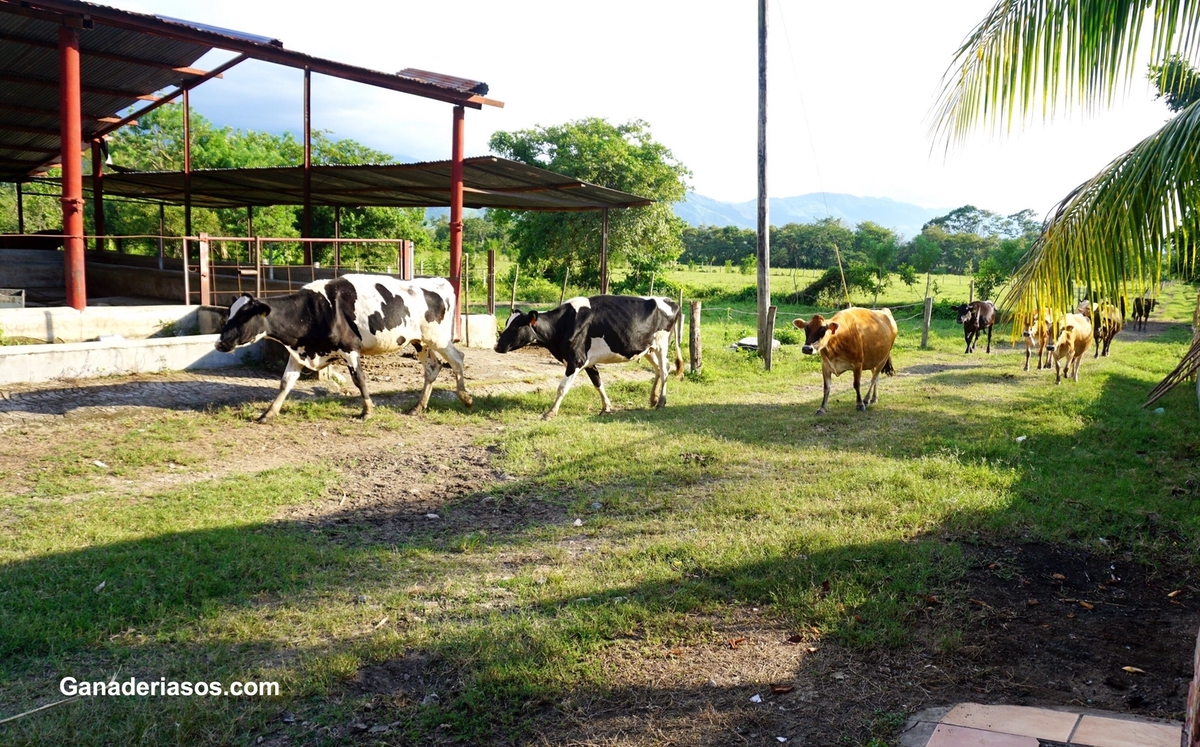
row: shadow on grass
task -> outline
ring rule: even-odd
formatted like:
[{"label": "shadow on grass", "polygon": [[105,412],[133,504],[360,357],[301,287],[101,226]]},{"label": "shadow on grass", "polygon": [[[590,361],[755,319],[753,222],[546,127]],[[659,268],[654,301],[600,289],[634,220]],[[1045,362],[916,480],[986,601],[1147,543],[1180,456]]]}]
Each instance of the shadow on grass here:
[{"label": "shadow on grass", "polygon": [[[78,656],[97,656],[145,679],[248,680],[263,662],[296,661],[304,672],[279,702],[122,699],[71,705],[0,728],[5,742],[22,743],[245,743],[282,728],[298,742],[350,740],[350,719],[370,702],[370,720],[412,740],[503,744],[554,743],[676,728],[687,743],[718,744],[777,733],[817,743],[833,734],[861,743],[872,737],[880,714],[939,697],[971,697],[976,675],[928,669],[939,645],[995,604],[974,605],[960,589],[969,564],[960,538],[983,528],[1013,540],[1033,529],[1038,537],[1090,544],[1105,536],[1113,571],[1135,564],[1121,553],[1137,548],[1157,551],[1136,561],[1189,556],[1196,540],[1196,493],[1174,494],[1180,471],[1195,470],[1197,425],[1184,417],[1156,418],[1136,407],[1145,382],[1112,374],[1078,420],[1018,446],[1011,428],[1047,416],[1047,399],[1030,392],[1005,412],[973,407],[969,394],[940,394],[936,411],[835,411],[825,420],[774,405],[689,405],[612,415],[686,441],[703,434],[768,448],[837,449],[899,460],[940,452],[965,462],[998,460],[1014,473],[1011,502],[993,512],[956,512],[914,538],[826,547],[784,542],[735,559],[715,562],[690,548],[684,535],[639,550],[648,577],[559,594],[552,584],[532,602],[446,614],[435,633],[411,641],[402,633],[363,631],[321,644],[296,647],[249,633],[235,641],[195,641],[197,627],[228,610],[249,609],[269,618],[282,608],[316,609],[330,596],[394,591],[396,578],[368,570],[380,552],[468,554],[473,547],[518,547],[547,532],[564,530],[564,511],[535,508],[534,502],[563,500],[538,475],[502,486],[513,516],[494,526],[505,505],[475,509],[497,489],[457,496],[442,507],[450,526],[376,536],[368,529],[349,545],[329,526],[274,521],[150,536],[8,563],[0,568],[0,679],[45,694]],[[795,656],[779,669],[804,684],[796,700],[779,701],[794,713],[749,704],[765,682],[725,680],[713,687],[700,677],[710,665],[674,669],[676,648],[719,659],[732,633],[753,637],[755,655],[769,663],[784,634],[818,624],[831,649],[825,656]],[[1013,662],[986,650],[960,668],[991,676]],[[309,712],[309,728],[272,722],[284,706]],[[531,398],[495,398],[483,411],[532,407]],[[884,666],[905,672],[882,693],[870,688]],[[1150,627],[1138,637],[1177,642],[1178,631]],[[1093,675],[1076,661],[1065,632],[1060,660]],[[329,525],[361,523],[360,515],[331,516]],[[671,476],[650,477],[650,489],[670,489]],[[944,373],[956,388],[974,375]],[[437,706],[420,705],[432,691],[441,694]],[[1013,620],[987,617],[986,625],[1005,626]],[[1123,665],[1105,659],[1096,671]]]}]

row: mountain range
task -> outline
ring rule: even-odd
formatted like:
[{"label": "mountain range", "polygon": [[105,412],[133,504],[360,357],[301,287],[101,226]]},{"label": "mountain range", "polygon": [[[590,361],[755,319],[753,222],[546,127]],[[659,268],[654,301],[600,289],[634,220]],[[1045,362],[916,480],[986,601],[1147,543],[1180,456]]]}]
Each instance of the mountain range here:
[{"label": "mountain range", "polygon": [[[871,221],[891,229],[906,237],[912,237],[920,233],[923,225],[931,219],[948,213],[950,209],[933,209],[896,201],[888,198],[860,197],[846,194],[824,193],[812,193],[798,196],[770,199],[770,223],[778,227],[789,223],[810,223],[828,217],[840,218],[850,229],[864,221]],[[735,203],[720,201],[689,192],[683,201],[674,204],[674,213],[692,226],[708,225],[721,226],[730,225],[753,229],[757,227],[757,200]]]}]

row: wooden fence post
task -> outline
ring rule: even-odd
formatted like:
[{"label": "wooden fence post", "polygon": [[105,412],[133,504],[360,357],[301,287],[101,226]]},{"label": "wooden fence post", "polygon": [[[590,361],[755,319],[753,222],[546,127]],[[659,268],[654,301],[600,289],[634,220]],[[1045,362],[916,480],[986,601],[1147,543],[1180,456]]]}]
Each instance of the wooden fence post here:
[{"label": "wooden fence post", "polygon": [[701,301],[692,301],[690,305],[690,348],[691,372],[695,373],[700,371],[702,364],[701,333]]},{"label": "wooden fence post", "polygon": [[209,262],[209,245],[208,234],[204,233],[199,233],[199,283],[200,305],[211,305],[211,296]]},{"label": "wooden fence post", "polygon": [[924,300],[924,305],[923,326],[921,344],[922,349],[928,348],[928,340],[931,321],[932,307],[933,301],[932,297],[927,296]]},{"label": "wooden fence post", "polygon": [[972,303],[974,300],[975,280],[972,278],[970,282],[969,291],[969,299],[968,303]]},{"label": "wooden fence post", "polygon": [[496,254],[494,249],[488,249],[487,282],[487,312],[490,316],[495,314],[496,297],[495,276],[495,266]]},{"label": "wooden fence post", "polygon": [[760,337],[765,343],[765,349],[761,352],[763,356],[765,364],[765,370],[769,371],[772,370],[773,359],[774,339],[775,322],[777,310],[776,306],[772,305],[767,307],[766,325],[764,329],[765,334]]},{"label": "wooden fence post", "polygon": [[515,303],[518,283],[519,271],[519,265],[514,264],[513,269],[514,274],[510,304],[510,316],[515,310]]}]

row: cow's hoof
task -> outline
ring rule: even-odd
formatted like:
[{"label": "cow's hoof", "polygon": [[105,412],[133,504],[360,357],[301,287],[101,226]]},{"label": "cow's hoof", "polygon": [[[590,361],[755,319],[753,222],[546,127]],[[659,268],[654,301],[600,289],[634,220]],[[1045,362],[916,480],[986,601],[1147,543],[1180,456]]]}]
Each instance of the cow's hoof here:
[{"label": "cow's hoof", "polygon": [[472,396],[463,392],[458,393],[458,397],[463,404],[468,408],[473,407],[473,400]]},{"label": "cow's hoof", "polygon": [[548,421],[553,419],[557,416],[557,412],[553,411],[548,411],[544,413],[541,419],[544,421]]},{"label": "cow's hoof", "polygon": [[862,412],[866,412],[869,406],[865,403],[859,403],[856,407],[857,410]]},{"label": "cow's hoof", "polygon": [[361,421],[367,420],[371,418],[373,414],[373,410],[364,410],[355,418]]},{"label": "cow's hoof", "polygon": [[817,410],[815,414],[818,416],[822,416],[826,414],[827,410],[823,407]]},{"label": "cow's hoof", "polygon": [[259,424],[263,424],[269,422],[276,414],[269,411],[263,413],[255,422]]},{"label": "cow's hoof", "polygon": [[419,404],[404,412],[407,416],[420,416],[424,412],[425,408]]}]

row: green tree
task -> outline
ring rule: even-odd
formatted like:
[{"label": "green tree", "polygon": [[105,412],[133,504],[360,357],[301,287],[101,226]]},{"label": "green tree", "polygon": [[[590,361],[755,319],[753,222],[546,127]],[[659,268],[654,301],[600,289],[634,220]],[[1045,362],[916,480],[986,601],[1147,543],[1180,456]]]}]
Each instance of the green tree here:
[{"label": "green tree", "polygon": [[[683,252],[682,236],[685,224],[674,216],[671,204],[684,198],[689,172],[665,146],[652,139],[648,124],[638,119],[618,126],[600,118],[589,118],[554,126],[493,134],[489,146],[497,154],[589,182],[656,200],[655,205],[610,211],[609,234],[610,261],[623,261],[631,268],[624,285],[629,289],[643,289]],[[497,220],[506,226],[522,267],[549,279],[561,279],[566,268],[585,285],[597,286],[601,227],[600,211],[566,213],[497,211]]]},{"label": "green tree", "polygon": [[1200,99],[1200,73],[1180,55],[1173,55],[1161,64],[1149,66],[1149,78],[1158,91],[1155,99],[1164,99],[1169,110],[1178,113]]},{"label": "green tree", "polygon": [[806,224],[790,223],[778,228],[773,227],[771,231],[771,244],[773,260],[778,266],[811,269],[822,269],[836,266],[838,250],[845,252],[853,247],[856,234],[837,218],[830,217]]},{"label": "green tree", "polygon": [[[1038,114],[1047,119],[1064,105],[1091,108],[1111,103],[1116,92],[1134,78],[1140,50],[1148,40],[1151,59],[1194,63],[1200,26],[1200,3],[1193,0],[1134,0],[1117,4],[1107,0],[1000,0],[960,47],[947,71],[934,116],[934,134],[951,145],[980,124],[1009,128]],[[1015,275],[1004,300],[1021,317],[1046,304],[1064,309],[1073,307],[1075,285],[1085,285],[1093,298],[1117,299],[1153,288],[1170,262],[1193,264],[1197,258],[1195,206],[1200,175],[1200,104],[1188,104],[1156,132],[1116,158],[1099,173],[1067,195],[1054,210]],[[1183,81],[1177,73],[1171,83]]]}]

